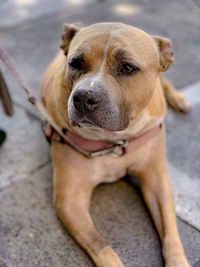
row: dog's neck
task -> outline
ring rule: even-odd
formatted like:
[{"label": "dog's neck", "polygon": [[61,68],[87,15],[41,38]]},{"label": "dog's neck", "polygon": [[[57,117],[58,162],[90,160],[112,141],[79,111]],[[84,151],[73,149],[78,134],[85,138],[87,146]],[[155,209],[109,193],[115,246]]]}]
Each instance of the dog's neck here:
[{"label": "dog's neck", "polygon": [[130,121],[129,125],[125,130],[121,131],[110,131],[102,129],[97,127],[87,126],[87,125],[83,127],[76,127],[69,129],[71,130],[78,135],[84,138],[90,139],[93,140],[100,140],[115,141],[123,139],[124,140],[129,140],[129,139],[137,137],[152,128],[158,125],[163,121],[163,117],[153,117],[147,112],[149,111],[145,111],[139,120],[136,122],[132,120]]},{"label": "dog's neck", "polygon": [[48,141],[55,141],[64,144],[66,144],[73,148],[81,154],[88,158],[92,158],[110,154],[114,157],[118,157],[135,150],[139,148],[149,141],[153,137],[162,129],[163,124],[162,122],[158,125],[152,127],[144,132],[140,133],[140,135],[134,137],[112,141],[107,140],[109,139],[103,140],[95,140],[84,138],[79,135],[73,133],[66,129],[64,129],[60,132],[55,128],[47,122],[44,125],[44,132],[46,136]]}]

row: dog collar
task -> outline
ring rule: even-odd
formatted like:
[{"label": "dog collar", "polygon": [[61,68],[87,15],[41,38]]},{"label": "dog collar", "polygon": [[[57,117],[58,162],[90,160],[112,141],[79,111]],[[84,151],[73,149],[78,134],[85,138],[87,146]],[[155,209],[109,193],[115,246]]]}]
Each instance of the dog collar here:
[{"label": "dog collar", "polygon": [[101,156],[110,154],[114,157],[119,157],[125,154],[136,150],[148,142],[152,138],[160,131],[162,127],[162,123],[141,134],[140,136],[127,140],[119,140],[114,142],[106,141],[99,141],[86,139],[67,130],[68,129],[63,129],[62,132],[63,134],[61,135],[57,132],[55,130],[47,121],[43,125],[43,129],[48,141],[50,142],[53,140],[60,143],[68,145],[77,151],[81,154],[89,158],[93,158]]}]

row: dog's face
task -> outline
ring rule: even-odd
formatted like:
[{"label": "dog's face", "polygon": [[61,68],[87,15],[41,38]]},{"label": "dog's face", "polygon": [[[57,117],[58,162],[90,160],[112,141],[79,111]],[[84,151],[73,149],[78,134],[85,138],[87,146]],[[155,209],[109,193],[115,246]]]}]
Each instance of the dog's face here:
[{"label": "dog's face", "polygon": [[170,43],[167,39],[163,39],[159,37],[152,37],[139,29],[126,25],[118,23],[101,23],[80,29],[73,25],[65,26],[61,47],[65,52],[67,59],[67,63],[65,77],[65,82],[70,93],[67,102],[69,119],[72,126],[78,126],[82,127],[87,126],[93,126],[112,131],[120,131],[127,128],[130,120],[135,120],[148,104],[154,92],[160,71],[166,70],[172,61],[170,49]]}]

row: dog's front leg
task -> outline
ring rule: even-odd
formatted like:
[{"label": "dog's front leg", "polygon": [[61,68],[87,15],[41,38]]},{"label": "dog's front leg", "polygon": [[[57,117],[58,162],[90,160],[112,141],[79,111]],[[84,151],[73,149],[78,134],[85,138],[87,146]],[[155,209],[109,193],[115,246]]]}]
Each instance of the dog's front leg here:
[{"label": "dog's front leg", "polygon": [[52,154],[54,173],[54,200],[58,216],[71,235],[86,251],[90,256],[98,267],[124,267],[124,266],[118,256],[104,241],[96,230],[89,213],[89,209],[92,192],[95,187],[94,179],[92,179],[92,174],[90,170],[92,170],[92,162],[80,155],[76,152],[69,148],[60,144],[52,144]]},{"label": "dog's front leg", "polygon": [[163,254],[165,259],[166,267],[189,267],[189,264],[185,256],[184,251],[179,235],[177,228],[175,211],[174,208],[173,197],[168,171],[165,152],[165,137],[164,128],[157,137],[156,144],[152,154],[153,155],[147,167],[141,174],[140,177],[141,189],[143,193],[146,203],[149,209],[155,224],[163,245]]}]

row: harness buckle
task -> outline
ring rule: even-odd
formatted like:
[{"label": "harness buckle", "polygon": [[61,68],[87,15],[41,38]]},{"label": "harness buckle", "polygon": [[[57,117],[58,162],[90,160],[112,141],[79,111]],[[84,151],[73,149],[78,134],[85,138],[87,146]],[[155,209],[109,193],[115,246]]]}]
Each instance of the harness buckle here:
[{"label": "harness buckle", "polygon": [[128,143],[128,141],[126,140],[118,140],[120,141],[116,141],[114,144],[114,146],[111,152],[111,155],[114,157],[119,157],[125,154],[125,148],[127,147]]},{"label": "harness buckle", "polygon": [[96,157],[110,154],[113,157],[119,157],[125,154],[125,148],[128,144],[128,141],[124,140],[118,140],[120,141],[116,141],[111,148],[107,148],[99,151],[93,152],[87,152],[87,157],[91,158],[95,158]]}]

